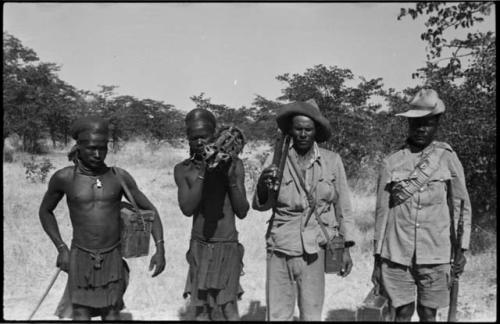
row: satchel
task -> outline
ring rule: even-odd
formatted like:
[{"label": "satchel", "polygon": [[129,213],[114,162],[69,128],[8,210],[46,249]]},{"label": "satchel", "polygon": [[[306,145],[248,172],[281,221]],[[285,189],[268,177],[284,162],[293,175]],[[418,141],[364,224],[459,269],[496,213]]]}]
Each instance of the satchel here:
[{"label": "satchel", "polygon": [[[344,239],[342,235],[338,234],[338,235],[331,238],[328,242],[326,246],[325,253],[325,273],[338,273],[341,271],[343,262],[344,244],[345,244]],[[321,226],[325,226],[322,223]]]},{"label": "satchel", "polygon": [[395,318],[395,309],[391,307],[390,300],[382,294],[375,295],[375,289],[373,288],[366,297],[361,307],[356,311],[355,316],[355,321],[366,322],[372,321],[381,322],[393,322]]},{"label": "satchel", "polygon": [[124,201],[120,202],[120,225],[121,247],[121,253],[124,258],[131,258],[145,256],[149,254],[150,239],[152,226],[155,216],[155,212],[151,210],[143,210],[138,207],[125,182],[119,173],[115,168],[112,168],[113,173],[116,175],[126,195],[132,204]]}]

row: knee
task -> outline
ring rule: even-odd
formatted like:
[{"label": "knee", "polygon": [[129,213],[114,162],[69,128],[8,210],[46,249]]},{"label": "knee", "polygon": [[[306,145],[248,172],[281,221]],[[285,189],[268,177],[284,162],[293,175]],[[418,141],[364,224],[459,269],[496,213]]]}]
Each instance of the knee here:
[{"label": "knee", "polygon": [[437,310],[438,309],[423,306],[423,305],[418,304],[420,305],[417,305],[417,312],[419,316],[421,322],[431,322],[435,321]]},{"label": "knee", "polygon": [[398,307],[396,310],[396,320],[399,321],[410,321],[412,316],[414,312],[415,304],[413,301],[412,303],[402,306]]},{"label": "knee", "polygon": [[86,307],[80,306],[76,306],[74,303],[73,306],[73,312],[72,319],[75,320],[90,320],[90,316],[89,311]]},{"label": "knee", "polygon": [[223,311],[225,319],[229,321],[239,321],[240,319],[237,307],[237,302],[235,301],[231,302],[229,302],[224,305],[223,307]]},{"label": "knee", "polygon": [[108,321],[116,320],[120,320],[120,311],[117,309],[113,308],[110,308],[106,309],[102,312],[102,316],[101,316],[103,320]]}]

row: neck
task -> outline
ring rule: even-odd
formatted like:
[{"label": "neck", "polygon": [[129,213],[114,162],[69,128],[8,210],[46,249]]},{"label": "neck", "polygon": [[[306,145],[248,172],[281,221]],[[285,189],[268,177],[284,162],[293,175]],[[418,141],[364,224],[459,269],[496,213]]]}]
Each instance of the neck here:
[{"label": "neck", "polygon": [[407,139],[407,144],[409,148],[412,153],[417,153],[421,152],[427,148],[429,147],[432,142],[432,141],[425,145],[419,145],[414,143],[409,139]]},{"label": "neck", "polygon": [[298,156],[302,158],[312,155],[314,150],[314,145],[312,145],[309,149],[305,150],[301,150],[297,149],[294,145],[294,150],[296,151]]},{"label": "neck", "polygon": [[82,174],[90,176],[96,176],[101,175],[108,171],[108,166],[104,163],[100,166],[96,168],[90,167],[85,165],[80,159],[76,159],[75,161],[75,165],[76,165],[78,171]]}]

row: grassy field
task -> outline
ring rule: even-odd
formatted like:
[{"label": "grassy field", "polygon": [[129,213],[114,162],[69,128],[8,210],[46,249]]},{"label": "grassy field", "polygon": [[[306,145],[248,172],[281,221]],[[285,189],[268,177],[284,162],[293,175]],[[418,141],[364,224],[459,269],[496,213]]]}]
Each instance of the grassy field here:
[{"label": "grassy field", "polygon": [[[123,314],[125,318],[137,320],[181,320],[185,314],[187,301],[181,298],[189,265],[185,259],[191,227],[191,219],[183,216],[177,204],[176,188],[172,174],[174,165],[188,156],[186,147],[176,148],[166,145],[152,147],[140,142],[126,143],[117,154],[109,153],[107,160],[108,165],[120,166],[132,174],[141,189],[158,208],[164,226],[167,267],[158,278],[152,278],[147,269],[149,258],[128,259],[128,263],[131,269],[130,284],[124,297],[126,306]],[[34,308],[55,271],[56,250],[40,225],[37,209],[48,184],[32,183],[25,178],[25,169],[21,162],[31,159],[29,155],[16,153],[13,163],[4,163],[3,179],[4,245],[4,320],[26,320]],[[354,267],[350,275],[343,279],[335,275],[326,275],[326,296],[322,319],[332,321],[354,320],[355,311],[371,288],[370,276],[372,267],[371,244],[373,233],[373,215],[376,201],[373,196],[366,197],[352,194],[356,220],[356,245],[352,250]],[[262,213],[251,210],[245,220],[236,219],[240,240],[245,247],[244,264],[244,274],[241,278],[241,284],[245,292],[239,304],[242,320],[264,320],[265,308],[265,254],[264,235],[269,212]],[[461,281],[458,318],[462,321],[496,321],[496,250],[490,250],[481,254],[473,256],[468,255],[468,264]],[[248,143],[242,156],[248,171],[247,180],[248,199],[251,200],[255,180],[262,162],[270,151],[268,146],[258,143]],[[57,318],[53,314],[64,289],[67,276],[62,272],[34,319],[40,320],[52,320]],[[66,203],[63,198],[55,212],[63,239],[69,244],[72,234]],[[69,165],[66,156],[67,148],[47,155],[57,169]],[[438,320],[445,320],[446,310],[440,310]],[[51,170],[50,177],[55,170]]]}]

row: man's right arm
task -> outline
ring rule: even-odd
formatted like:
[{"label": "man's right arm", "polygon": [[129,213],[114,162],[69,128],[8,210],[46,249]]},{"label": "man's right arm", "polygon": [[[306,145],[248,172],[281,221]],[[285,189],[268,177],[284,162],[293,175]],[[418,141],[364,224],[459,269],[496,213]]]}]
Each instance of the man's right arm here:
[{"label": "man's right arm", "polygon": [[381,252],[382,242],[384,239],[385,231],[387,223],[389,211],[389,205],[390,193],[386,187],[389,182],[390,178],[390,174],[387,167],[386,161],[384,161],[379,171],[379,176],[378,178],[375,217],[374,242],[374,255],[379,255]]},{"label": "man's right arm", "polygon": [[39,217],[43,228],[50,238],[59,251],[64,244],[64,243],[61,237],[56,219],[53,212],[57,205],[64,195],[64,170],[58,170],[51,178],[49,182],[48,189],[44,196],[39,209]]},{"label": "man's right arm", "polygon": [[188,217],[193,215],[198,207],[201,201],[202,197],[202,192],[204,180],[205,167],[203,166],[199,169],[194,182],[190,185],[187,180],[186,170],[183,168],[182,164],[177,164],[174,169],[174,177],[176,184],[178,188],[178,202],[181,210],[184,215]]},{"label": "man's right arm", "polygon": [[277,170],[276,166],[271,164],[272,162],[272,158],[273,157],[269,156],[266,161],[264,165],[268,165],[262,172],[258,179],[252,203],[252,209],[260,211],[264,211],[272,208],[272,202],[270,198],[271,192],[265,182],[269,178],[269,174],[274,173],[269,170]]},{"label": "man's right arm", "polygon": [[378,295],[382,293],[381,287],[382,283],[381,272],[381,256],[380,256],[382,244],[383,243],[389,210],[389,204],[390,194],[386,189],[386,188],[390,175],[387,168],[386,162],[385,160],[379,171],[379,175],[378,179],[377,188],[376,206],[375,217],[374,244],[374,266],[371,279],[375,288],[375,294]]}]

